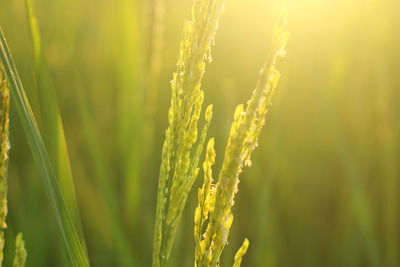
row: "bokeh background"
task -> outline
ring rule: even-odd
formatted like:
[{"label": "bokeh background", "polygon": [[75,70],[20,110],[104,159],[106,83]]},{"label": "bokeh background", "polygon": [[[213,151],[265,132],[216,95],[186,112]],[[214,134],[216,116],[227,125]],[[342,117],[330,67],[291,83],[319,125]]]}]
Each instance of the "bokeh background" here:
[{"label": "bokeh background", "polygon": [[[216,138],[217,162],[214,173],[220,168],[235,106],[249,99],[270,46],[272,29],[281,8],[286,7],[289,12],[288,29],[291,33],[287,55],[278,65],[282,78],[258,146],[252,158],[253,166],[244,170],[233,211],[235,217],[227,247],[223,253],[221,266],[232,266],[234,254],[246,236],[251,242],[242,266],[298,266],[400,266],[399,162],[400,38],[399,1],[390,0],[228,0],[212,53],[214,61],[208,65],[203,82],[206,104],[214,103],[214,116],[209,135]],[[169,82],[175,69],[184,19],[190,19],[192,0],[166,0],[159,14],[165,13],[164,19],[154,20],[153,4],[162,1],[148,0],[35,0],[34,4],[42,37],[44,54],[52,77],[65,130],[84,233],[92,266],[121,266],[121,257],[130,257],[137,266],[150,266],[159,167],[170,96]],[[11,110],[11,150],[10,155],[8,237],[23,231],[28,253],[27,266],[69,266],[57,225],[16,112]],[[40,126],[40,115],[29,31],[24,0],[2,0],[0,4],[0,22],[6,35],[24,86]],[[192,266],[194,253],[193,218],[197,190],[203,177],[201,173],[191,192],[178,232],[169,266]],[[10,265],[14,246],[11,241],[6,244],[6,264]],[[152,39],[151,30],[155,27],[162,32],[162,42]],[[151,62],[154,57],[160,66],[158,79],[157,70],[151,74]],[[160,60],[155,56],[152,44],[161,49]],[[110,199],[116,203],[114,212],[108,211]],[[120,252],[123,246],[128,253]]]}]

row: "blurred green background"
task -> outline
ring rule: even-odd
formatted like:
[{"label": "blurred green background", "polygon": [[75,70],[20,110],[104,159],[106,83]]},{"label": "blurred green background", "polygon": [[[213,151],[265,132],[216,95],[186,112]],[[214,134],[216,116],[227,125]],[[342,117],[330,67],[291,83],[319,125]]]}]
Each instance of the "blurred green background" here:
[{"label": "blurred green background", "polygon": [[[399,1],[390,0],[228,0],[212,53],[214,61],[208,65],[203,82],[206,104],[214,103],[214,116],[209,135],[216,138],[217,163],[214,173],[220,168],[235,106],[249,98],[270,45],[273,26],[281,8],[286,7],[289,12],[288,29],[291,33],[287,55],[278,66],[282,77],[258,147],[252,158],[253,166],[244,170],[233,212],[235,217],[228,245],[223,253],[221,266],[232,266],[235,251],[246,236],[251,242],[242,266],[400,266],[399,168],[400,68]],[[155,25],[164,28],[159,80],[149,74],[152,51],[151,30],[154,26],[153,5],[156,0],[35,0],[34,4],[42,38],[44,53],[56,91],[58,103],[63,120],[83,227],[92,266],[117,266],[124,255],[119,248],[124,245],[136,266],[150,266],[159,168],[170,96],[169,82],[175,69],[184,19],[190,19],[192,0],[165,0],[165,18]],[[13,236],[20,231],[24,232],[28,254],[27,266],[69,266],[60,234],[16,112],[11,110],[11,150],[10,154],[8,235]],[[40,113],[34,71],[34,64],[24,0],[2,0],[0,4],[0,22],[6,35],[24,86],[40,127]],[[192,266],[194,253],[193,218],[197,189],[202,178],[201,173],[190,194],[171,257],[170,266]],[[6,264],[10,264],[13,247],[11,240],[6,246]],[[149,87],[157,85],[157,98],[149,94]],[[115,201],[115,213],[108,213],[110,199]],[[155,116],[146,116],[149,107],[154,108]]]}]

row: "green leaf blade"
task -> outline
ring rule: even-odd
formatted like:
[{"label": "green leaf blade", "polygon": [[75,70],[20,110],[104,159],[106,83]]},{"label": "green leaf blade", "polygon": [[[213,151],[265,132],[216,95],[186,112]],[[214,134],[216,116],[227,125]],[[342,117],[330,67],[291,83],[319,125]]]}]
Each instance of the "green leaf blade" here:
[{"label": "green leaf blade", "polygon": [[27,13],[31,35],[34,58],[36,79],[38,90],[38,96],[40,107],[40,120],[42,123],[41,127],[44,141],[58,180],[60,188],[78,234],[80,240],[86,252],[85,242],[79,214],[70,162],[67,145],[64,132],[62,119],[59,110],[54,86],[45,61],[43,53],[39,29],[31,0],[26,0]]},{"label": "green leaf blade", "polygon": [[35,161],[38,168],[44,184],[58,223],[68,251],[71,259],[74,266],[89,266],[89,263],[77,233],[70,215],[68,211],[56,176],[46,149],[41,136],[35,119],[18,74],[7,45],[2,29],[0,27],[0,58],[3,63],[10,84],[12,97],[22,124]]}]

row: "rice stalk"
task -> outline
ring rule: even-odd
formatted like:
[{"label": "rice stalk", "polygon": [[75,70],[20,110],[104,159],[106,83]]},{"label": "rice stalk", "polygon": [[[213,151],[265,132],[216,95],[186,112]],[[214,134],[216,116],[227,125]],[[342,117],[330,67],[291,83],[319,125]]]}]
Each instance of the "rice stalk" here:
[{"label": "rice stalk", "polygon": [[208,107],[205,116],[206,122],[196,149],[193,147],[198,137],[198,122],[200,117],[204,95],[201,85],[201,81],[205,71],[206,60],[211,61],[210,53],[216,31],[218,27],[218,20],[224,8],[224,0],[195,0],[192,9],[192,20],[185,23],[176,72],[171,83],[172,94],[170,107],[168,116],[169,126],[166,132],[166,136],[162,151],[162,161],[160,169],[157,202],[156,220],[154,229],[153,266],[165,266],[171,251],[177,226],[179,221],[189,193],[199,170],[198,166],[199,158],[205,142],[207,130],[212,116],[212,106]]},{"label": "rice stalk", "polygon": [[[196,244],[195,257],[195,266],[218,266],[221,253],[227,243],[229,232],[233,219],[231,209],[234,204],[234,198],[238,188],[239,178],[243,165],[251,166],[250,155],[258,144],[258,138],[265,121],[265,116],[269,109],[280,75],[275,67],[277,59],[285,55],[285,48],[289,35],[284,29],[286,22],[286,10],[282,10],[279,20],[274,29],[272,53],[265,63],[256,87],[246,107],[240,105],[236,108],[222,167],[216,185],[212,184],[212,173],[211,168],[215,161],[214,140],[210,139],[208,146],[206,159],[203,165],[204,171],[204,181],[203,186],[198,193],[199,204],[195,212],[195,240]],[[242,258],[248,247],[247,238],[235,257],[235,266],[239,266]],[[205,227],[205,233],[201,231]],[[204,224],[208,220],[207,226]]]}]

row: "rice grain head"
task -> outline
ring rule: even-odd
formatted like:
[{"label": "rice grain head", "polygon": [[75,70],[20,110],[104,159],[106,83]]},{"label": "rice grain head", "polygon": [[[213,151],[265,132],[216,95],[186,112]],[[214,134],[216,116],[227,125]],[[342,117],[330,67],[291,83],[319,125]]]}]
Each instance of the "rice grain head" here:
[{"label": "rice grain head", "polygon": [[205,71],[206,62],[211,61],[210,52],[218,26],[218,20],[224,8],[224,0],[195,0],[192,9],[192,20],[185,22],[176,71],[171,82],[172,97],[169,112],[169,126],[167,130],[162,152],[162,161],[160,170],[157,203],[156,220],[154,233],[153,266],[165,266],[170,254],[177,226],[193,183],[199,171],[198,164],[212,115],[212,106],[208,107],[205,116],[206,121],[196,148],[194,146],[198,138],[198,122],[201,115],[204,93],[201,87],[201,81]]},{"label": "rice grain head", "polygon": [[0,267],[4,258],[3,248],[4,250],[5,240],[4,236],[7,226],[6,221],[6,217],[8,212],[7,201],[7,183],[8,161],[8,152],[10,147],[9,142],[9,108],[10,94],[8,84],[7,82],[3,65],[0,64]]},{"label": "rice grain head", "polygon": [[24,267],[26,262],[27,254],[27,252],[25,248],[25,242],[24,242],[22,233],[18,233],[18,234],[16,237],[15,254],[13,262],[13,267]]},{"label": "rice grain head", "polygon": [[[265,122],[265,116],[271,104],[272,98],[280,76],[275,67],[277,59],[285,55],[285,49],[289,34],[285,30],[287,11],[282,9],[279,20],[274,29],[272,53],[265,63],[255,89],[246,107],[240,105],[236,108],[222,167],[216,185],[212,186],[211,167],[215,161],[215,153],[213,149],[214,139],[210,139],[208,151],[204,165],[204,181],[203,186],[199,191],[199,205],[196,209],[195,216],[195,240],[196,244],[195,257],[195,266],[218,266],[221,253],[227,243],[229,232],[233,219],[231,208],[234,204],[234,197],[238,190],[239,176],[244,165],[251,166],[250,155],[257,145],[259,135]],[[235,266],[239,266],[242,258],[248,248],[248,240],[246,239],[235,257]],[[204,235],[202,231],[204,223],[208,221]]]}]

